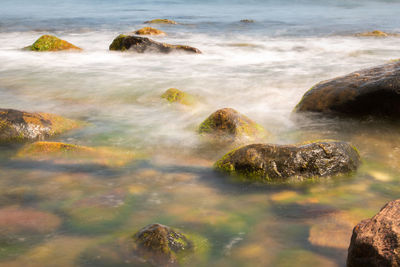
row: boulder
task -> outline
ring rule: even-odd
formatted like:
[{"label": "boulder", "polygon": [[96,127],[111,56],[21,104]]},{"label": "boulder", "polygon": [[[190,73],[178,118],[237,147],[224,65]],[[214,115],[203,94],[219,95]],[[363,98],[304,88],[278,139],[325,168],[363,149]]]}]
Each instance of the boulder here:
[{"label": "boulder", "polygon": [[301,100],[295,108],[295,112],[317,112],[325,114],[334,114],[352,117],[369,116],[376,116],[396,118],[400,115],[400,61],[358,71],[344,76],[321,82],[314,86],[307,92],[306,92]]},{"label": "boulder", "polygon": [[145,27],[143,28],[138,30],[134,32],[134,34],[141,35],[166,35],[166,33],[160,30],[150,27]]},{"label": "boulder", "polygon": [[176,51],[181,51],[191,53],[195,53],[200,54],[201,52],[199,49],[192,47],[184,45],[174,45],[163,43],[157,42],[148,38],[144,37],[135,36],[129,35],[125,35],[121,34],[113,40],[112,44],[109,46],[109,50],[128,51],[132,51],[140,53],[154,52],[163,53],[168,53]]},{"label": "boulder", "polygon": [[38,39],[30,46],[26,47],[25,50],[36,51],[40,52],[47,51],[52,51],[71,50],[82,50],[82,49],[64,40],[60,39],[55,36],[49,35],[43,35]]},{"label": "boulder", "polygon": [[73,120],[67,119],[57,115],[45,113],[31,113],[10,109],[0,109],[0,143],[19,142],[42,139],[56,135],[72,129],[78,128],[82,123]]},{"label": "boulder", "polygon": [[166,19],[152,19],[154,20],[146,21],[143,23],[150,24],[178,24],[178,23],[172,20]]},{"label": "boulder", "polygon": [[204,121],[200,125],[198,131],[201,135],[207,136],[213,139],[223,141],[228,141],[230,142],[244,140],[251,141],[258,140],[264,138],[268,135],[267,131],[261,126],[247,117],[241,114],[235,110],[231,108],[223,108],[213,113]]},{"label": "boulder", "polygon": [[193,250],[193,246],[192,242],[188,240],[186,236],[167,226],[159,224],[150,224],[139,231],[134,235],[134,239],[137,246],[137,250],[144,258],[148,258],[157,265],[168,263],[170,264],[174,264],[178,263],[178,254],[183,253],[189,252]]},{"label": "boulder", "polygon": [[239,21],[242,23],[254,23],[255,21],[251,19],[243,19]]},{"label": "boulder", "polygon": [[195,102],[195,100],[193,96],[186,93],[182,91],[175,88],[171,88],[162,94],[161,98],[165,99],[170,103],[179,103],[185,105],[193,105]]},{"label": "boulder", "polygon": [[394,266],[400,266],[400,199],[388,203],[382,208],[380,212],[370,219],[364,220],[354,227],[348,252],[347,265],[349,267],[362,266],[368,267],[369,266],[379,267]]},{"label": "boulder", "polygon": [[360,163],[360,158],[356,149],[347,143],[339,141],[327,141],[329,140],[299,145],[254,144],[245,146],[232,151],[227,154],[214,164],[215,169],[222,172],[240,177],[248,181],[258,181],[263,182],[295,180],[302,180],[306,178],[329,176],[340,174],[349,173],[356,170]]}]

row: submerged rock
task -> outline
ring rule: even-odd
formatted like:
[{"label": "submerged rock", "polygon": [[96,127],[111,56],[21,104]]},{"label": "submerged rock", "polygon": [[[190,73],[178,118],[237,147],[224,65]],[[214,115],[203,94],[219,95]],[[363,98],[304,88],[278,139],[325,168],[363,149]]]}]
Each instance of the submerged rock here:
[{"label": "submerged rock", "polygon": [[260,125],[235,110],[231,108],[225,108],[218,110],[209,116],[205,121],[201,123],[198,130],[201,135],[205,135],[212,138],[216,140],[226,141],[230,141],[247,140],[252,141],[264,138],[268,135],[267,131]]},{"label": "submerged rock", "polygon": [[57,115],[45,113],[31,113],[10,109],[0,109],[0,143],[17,142],[21,142],[29,140],[39,140],[59,134],[72,129],[78,128],[81,124],[80,122],[64,118]]},{"label": "submerged rock", "polygon": [[242,23],[254,23],[255,21],[251,19],[243,19],[239,21]]},{"label": "submerged rock", "polygon": [[170,227],[159,224],[150,224],[142,229],[134,235],[134,240],[137,245],[137,249],[144,258],[147,258],[158,265],[168,263],[174,264],[178,263],[178,258],[180,253],[190,252],[193,248],[192,242],[187,239],[186,236],[170,228]]},{"label": "submerged rock", "polygon": [[61,224],[61,219],[57,216],[53,214],[46,212],[32,209],[22,208],[11,206],[9,207],[5,207],[0,209],[0,236],[4,234],[8,235],[19,234],[42,234],[49,233],[57,229]]},{"label": "submerged rock", "polygon": [[350,246],[348,250],[347,267],[364,266],[400,266],[400,199],[387,203],[381,210],[381,211],[372,218],[361,221],[353,230]]},{"label": "submerged rock", "polygon": [[135,34],[140,35],[166,35],[166,33],[160,30],[150,27],[145,27],[143,28],[138,30],[134,32]]},{"label": "submerged rock", "polygon": [[16,158],[20,158],[34,160],[50,160],[58,163],[67,164],[96,164],[111,167],[115,167],[122,166],[133,160],[136,156],[132,152],[120,149],[104,147],[89,147],[57,142],[53,142],[39,141],[25,146],[17,153]]},{"label": "submerged rock", "polygon": [[154,20],[146,21],[143,23],[150,24],[178,24],[177,22],[172,20],[166,19],[152,19]]},{"label": "submerged rock", "polygon": [[245,180],[266,182],[273,181],[284,181],[290,178],[297,180],[302,180],[306,178],[329,176],[345,173],[349,173],[356,170],[360,163],[359,155],[355,148],[347,143],[338,141],[320,141],[318,142],[301,145],[284,145],[262,144],[254,144],[242,147],[232,151],[215,163],[214,167],[219,171],[229,174],[241,177]]},{"label": "submerged rock", "polygon": [[356,36],[363,37],[384,37],[393,36],[397,36],[397,34],[387,33],[382,31],[376,30],[369,32],[365,32],[356,34]]},{"label": "submerged rock", "polygon": [[51,35],[43,35],[32,44],[32,45],[25,48],[27,50],[42,52],[45,51],[52,51],[71,50],[82,50],[82,49],[64,40],[63,40]]},{"label": "submerged rock", "polygon": [[396,118],[400,115],[400,62],[396,62],[358,71],[348,75],[321,82],[316,85],[306,92],[301,100],[294,110],[297,112],[318,112],[326,114],[338,114],[346,116],[364,116],[369,115]]},{"label": "submerged rock", "polygon": [[185,105],[193,105],[195,102],[195,100],[193,96],[189,94],[175,88],[171,88],[164,92],[163,95],[160,97],[165,99],[170,103],[179,103]]},{"label": "submerged rock", "polygon": [[163,43],[157,42],[148,38],[129,35],[124,35],[122,34],[115,38],[109,48],[110,50],[127,51],[134,51],[140,53],[156,52],[161,53],[169,53],[175,51],[181,51],[191,53],[195,53],[200,54],[201,52],[199,49],[192,47],[184,45],[174,45]]}]

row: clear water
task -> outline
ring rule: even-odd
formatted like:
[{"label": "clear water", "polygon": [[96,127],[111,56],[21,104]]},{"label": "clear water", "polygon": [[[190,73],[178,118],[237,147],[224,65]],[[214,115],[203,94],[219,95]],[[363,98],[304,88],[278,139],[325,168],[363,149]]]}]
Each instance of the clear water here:
[{"label": "clear water", "polygon": [[[10,232],[1,232],[0,266],[91,266],[107,265],[106,260],[91,261],[103,247],[118,249],[112,240],[131,235],[148,223],[159,222],[199,235],[208,241],[208,252],[187,264],[194,266],[344,266],[352,228],[357,222],[374,214],[388,201],[398,197],[400,142],[399,125],[376,121],[365,122],[296,118],[291,111],[307,89],[317,82],[363,68],[380,64],[400,57],[399,37],[367,38],[353,37],[355,33],[377,29],[389,32],[400,32],[399,3],[395,1],[208,1],[117,1],[95,0],[48,1],[2,0],[0,12],[0,107],[53,113],[90,122],[88,126],[58,137],[53,140],[88,146],[105,146],[126,149],[143,156],[121,167],[72,166],[46,161],[22,161],[13,157],[20,147],[2,147],[0,167],[1,209],[13,208],[43,211],[60,217],[60,225],[53,230],[34,235],[28,232],[16,237]],[[263,125],[275,136],[265,142],[290,143],[323,138],[347,140],[357,146],[364,161],[356,175],[292,186],[265,186],[233,184],[212,171],[212,163],[228,150],[205,148],[196,133],[196,127],[211,113],[221,107],[232,107]],[[184,23],[180,25],[159,25],[169,36],[151,38],[161,41],[194,46],[203,51],[202,55],[159,55],[110,52],[107,47],[118,34],[133,31],[144,26],[143,22],[154,18],[169,18]],[[84,52],[30,53],[19,49],[32,43],[43,34],[53,34],[82,48]],[[169,87],[175,87],[197,96],[201,104],[194,108],[184,108],[164,103],[160,96]],[[72,214],[88,201],[96,206],[91,211],[101,218],[88,226],[76,227]],[[242,19],[254,19],[255,23],[248,24],[238,23]],[[118,264],[125,265],[125,259],[121,258]],[[107,215],[113,218],[109,224]]]}]

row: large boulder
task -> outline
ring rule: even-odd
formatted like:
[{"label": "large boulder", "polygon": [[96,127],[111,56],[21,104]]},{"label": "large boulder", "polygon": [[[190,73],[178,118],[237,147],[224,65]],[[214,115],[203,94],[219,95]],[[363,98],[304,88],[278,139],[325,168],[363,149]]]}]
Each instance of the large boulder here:
[{"label": "large boulder", "polygon": [[369,266],[379,267],[394,266],[400,266],[400,199],[388,203],[382,208],[380,212],[370,219],[363,220],[353,229],[353,233],[348,251],[347,265],[348,267]]},{"label": "large boulder", "polygon": [[110,50],[125,51],[134,51],[139,53],[152,52],[164,53],[168,53],[176,51],[181,51],[191,53],[195,53],[200,54],[201,52],[199,49],[192,47],[184,45],[174,45],[163,43],[157,42],[148,38],[144,37],[135,36],[129,35],[125,35],[121,34],[113,40],[112,44],[109,47]]},{"label": "large boulder", "polygon": [[262,182],[281,181],[285,181],[290,179],[299,180],[316,177],[329,176],[345,173],[349,173],[356,170],[360,162],[360,158],[357,150],[346,142],[336,141],[320,141],[301,145],[285,145],[263,144],[253,144],[239,148],[227,154],[215,163],[214,167],[219,171],[236,176],[248,181],[258,181]]},{"label": "large boulder", "polygon": [[135,34],[140,35],[166,35],[166,33],[160,30],[150,27],[145,27],[143,28],[142,28],[134,32]]},{"label": "large boulder", "polygon": [[174,264],[178,263],[178,254],[190,252],[193,248],[193,244],[186,236],[167,226],[159,224],[150,224],[139,231],[134,235],[134,239],[137,246],[136,248],[143,257],[149,259],[157,265],[169,263]]},{"label": "large boulder", "polygon": [[52,51],[71,50],[82,50],[82,49],[64,40],[60,39],[55,36],[49,35],[43,35],[38,39],[30,46],[26,47],[25,50],[35,51],[39,52],[48,51]]},{"label": "large boulder", "polygon": [[207,136],[213,139],[223,141],[237,141],[242,140],[253,141],[262,139],[268,135],[267,131],[260,125],[235,110],[231,108],[223,108],[213,113],[204,121],[200,125],[198,130],[201,135]]},{"label": "large boulder", "polygon": [[57,115],[45,113],[31,113],[10,109],[0,109],[0,143],[19,142],[30,140],[39,140],[59,134],[71,129],[78,128],[82,123],[73,120],[67,119]]},{"label": "large boulder", "polygon": [[396,62],[362,70],[352,73],[348,75],[321,82],[316,85],[306,92],[300,102],[295,109],[296,112],[318,112],[326,114],[335,114],[354,117],[361,116],[380,116],[396,118],[400,115],[400,62]]}]

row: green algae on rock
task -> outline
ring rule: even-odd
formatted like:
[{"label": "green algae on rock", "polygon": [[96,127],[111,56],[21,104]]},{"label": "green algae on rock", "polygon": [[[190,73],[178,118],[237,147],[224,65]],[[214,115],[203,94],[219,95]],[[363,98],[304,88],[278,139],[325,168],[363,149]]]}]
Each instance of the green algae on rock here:
[{"label": "green algae on rock", "polygon": [[57,135],[69,130],[75,129],[81,126],[83,123],[73,120],[67,119],[57,115],[45,113],[31,113],[10,109],[0,109],[0,143],[21,142],[32,140],[41,140],[52,136]]},{"label": "green algae on rock", "polygon": [[193,105],[195,102],[195,100],[193,96],[178,89],[174,88],[171,88],[169,89],[161,95],[161,98],[165,99],[170,103],[179,103],[185,105]]},{"label": "green algae on rock", "polygon": [[109,47],[109,50],[120,51],[133,51],[139,53],[146,53],[150,52],[163,53],[167,54],[175,51],[179,51],[191,53],[201,54],[200,50],[196,48],[184,45],[174,45],[163,43],[157,42],[146,37],[142,37],[130,35],[121,34],[115,38]]},{"label": "green algae on rock", "polygon": [[134,235],[134,239],[137,246],[136,250],[146,259],[150,260],[157,265],[166,263],[173,264],[178,263],[179,254],[193,252],[193,243],[183,234],[167,226],[159,224],[150,224],[139,231]]},{"label": "green algae on rock", "polygon": [[358,153],[352,146],[347,143],[339,141],[321,141],[302,145],[285,145],[263,144],[254,144],[241,147],[230,152],[224,156],[214,164],[214,168],[218,171],[239,177],[246,181],[268,182],[281,181],[301,180],[308,178],[330,176],[341,174],[351,173],[357,169],[360,163],[360,158]]},{"label": "green algae on rock", "polygon": [[25,48],[27,50],[42,52],[45,51],[52,51],[71,50],[82,50],[82,49],[64,40],[63,40],[51,35],[43,35],[32,44],[32,45]]},{"label": "green algae on rock", "polygon": [[160,30],[150,27],[145,27],[143,28],[142,28],[134,32],[135,34],[140,35],[166,35],[166,33]]},{"label": "green algae on rock", "polygon": [[235,110],[231,108],[223,108],[213,113],[204,121],[200,125],[198,131],[200,134],[211,138],[216,140],[225,141],[242,141],[246,140],[251,141],[262,139],[269,135],[267,131],[260,125]]},{"label": "green algae on rock", "polygon": [[21,158],[35,160],[49,160],[66,164],[96,164],[111,167],[117,167],[122,166],[135,159],[135,154],[127,150],[105,147],[88,147],[56,142],[39,141],[25,146],[17,153],[16,158]]},{"label": "green algae on rock", "polygon": [[362,70],[340,77],[318,83],[305,93],[303,97],[296,107],[294,111],[299,113],[304,112],[317,112],[323,114],[334,114],[351,117],[373,116],[386,117],[397,119],[400,114],[400,61]]},{"label": "green algae on rock", "polygon": [[177,22],[169,19],[152,19],[154,20],[146,21],[143,23],[150,24],[178,24]]}]

